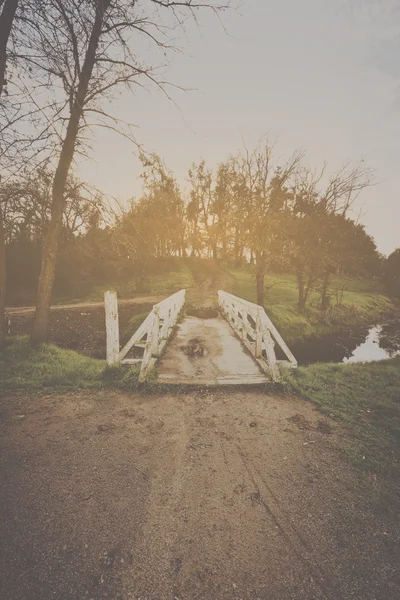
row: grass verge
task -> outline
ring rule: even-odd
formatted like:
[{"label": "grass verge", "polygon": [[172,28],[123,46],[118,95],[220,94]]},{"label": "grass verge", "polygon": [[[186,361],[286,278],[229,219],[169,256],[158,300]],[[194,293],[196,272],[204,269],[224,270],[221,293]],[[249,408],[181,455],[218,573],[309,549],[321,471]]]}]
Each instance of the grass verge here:
[{"label": "grass verge", "polygon": [[17,336],[7,340],[6,345],[0,351],[0,387],[2,391],[11,389],[60,388],[93,387],[100,384],[105,365],[105,361],[89,358],[71,350],[62,349],[52,344],[42,344],[37,347],[31,347],[28,336]]},{"label": "grass verge", "polygon": [[342,423],[346,436],[345,453],[356,466],[374,473],[379,473],[399,478],[400,456],[400,357],[385,361],[350,365],[342,364],[316,364],[284,372],[284,378],[287,390],[315,404],[321,412]]},{"label": "grass verge", "polygon": [[8,339],[6,344],[0,351],[0,392],[5,392],[13,390],[30,390],[51,389],[57,391],[62,391],[83,388],[96,388],[109,387],[134,390],[138,388],[139,367],[107,367],[106,361],[91,358],[70,350],[60,348],[52,344],[42,344],[36,347],[30,345],[28,336],[18,336]]}]

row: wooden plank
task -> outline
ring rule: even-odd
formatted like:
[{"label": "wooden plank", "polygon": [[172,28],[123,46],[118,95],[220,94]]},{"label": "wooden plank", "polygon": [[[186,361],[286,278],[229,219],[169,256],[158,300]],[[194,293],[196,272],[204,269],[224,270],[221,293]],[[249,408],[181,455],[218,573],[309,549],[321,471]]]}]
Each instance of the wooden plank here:
[{"label": "wooden plank", "polygon": [[269,366],[271,374],[273,381],[280,381],[280,376],[279,369],[277,364],[273,341],[270,332],[265,326],[263,330],[263,335],[267,357],[268,366]]},{"label": "wooden plank", "polygon": [[263,338],[262,323],[260,314],[260,310],[257,311],[256,324],[256,332],[255,353],[255,357],[257,358],[261,358],[262,356],[262,346]]},{"label": "wooden plank", "polygon": [[107,291],[104,295],[106,331],[106,359],[108,365],[113,365],[119,362],[119,332],[118,309],[117,295],[115,291]]},{"label": "wooden plank", "polygon": [[225,376],[217,377],[217,383],[220,385],[259,385],[270,381],[271,380],[261,373],[258,375],[252,375],[230,376]]},{"label": "wooden plank", "polygon": [[167,311],[170,307],[174,307],[174,305],[182,307],[185,298],[185,294],[186,290],[183,289],[170,296],[154,306],[159,308],[159,312],[163,311]]},{"label": "wooden plank", "polygon": [[154,314],[152,311],[151,316],[151,322],[144,352],[139,377],[139,381],[142,382],[144,381],[148,373],[152,356],[152,349],[154,329],[153,326]]},{"label": "wooden plank", "polygon": [[286,344],[276,328],[270,319],[264,311],[262,318],[265,324],[287,357],[293,366],[297,366],[297,361],[292,353]]},{"label": "wooden plank", "polygon": [[[121,361],[124,357],[135,344],[136,346],[138,341],[139,343],[140,341],[148,331],[150,324],[152,321],[152,311],[142,323],[137,330],[126,344],[119,354],[119,361]],[[142,343],[140,346],[143,347]]]},{"label": "wooden plank", "polygon": [[133,359],[123,359],[121,362],[121,364],[128,365],[132,365],[141,363],[143,359],[141,358],[135,358]]},{"label": "wooden plank", "polygon": [[175,374],[159,374],[157,379],[159,383],[163,383],[171,385],[200,386],[205,386],[210,387],[227,385],[253,385],[253,386],[265,384],[271,381],[268,377],[260,373],[260,375],[254,375],[230,376],[228,375],[215,378],[207,378],[203,377],[193,378],[177,378]]},{"label": "wooden plank", "polygon": [[159,357],[159,307],[154,305],[153,310],[152,332],[151,335],[151,356],[155,357]]}]

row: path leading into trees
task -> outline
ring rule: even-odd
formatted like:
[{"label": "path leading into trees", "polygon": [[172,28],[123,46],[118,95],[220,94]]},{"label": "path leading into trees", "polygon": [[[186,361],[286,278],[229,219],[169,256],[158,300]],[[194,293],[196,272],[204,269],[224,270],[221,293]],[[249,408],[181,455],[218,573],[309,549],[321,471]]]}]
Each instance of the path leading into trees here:
[{"label": "path leading into trees", "polygon": [[211,307],[215,306],[216,300],[216,294],[217,290],[222,289],[228,292],[232,292],[234,277],[227,271],[223,269],[217,261],[211,260],[205,265],[189,262],[188,265],[192,273],[194,284],[192,288],[187,289],[187,304],[199,307]]},{"label": "path leading into trees", "polygon": [[287,396],[268,396],[258,391],[221,388],[183,393],[142,395],[108,390],[87,390],[66,394],[15,394],[0,399],[0,598],[12,600],[260,600],[398,600],[400,593],[398,566],[400,538],[396,489],[391,497],[382,479],[360,474],[344,463],[336,447],[342,444],[341,430],[304,401]]}]

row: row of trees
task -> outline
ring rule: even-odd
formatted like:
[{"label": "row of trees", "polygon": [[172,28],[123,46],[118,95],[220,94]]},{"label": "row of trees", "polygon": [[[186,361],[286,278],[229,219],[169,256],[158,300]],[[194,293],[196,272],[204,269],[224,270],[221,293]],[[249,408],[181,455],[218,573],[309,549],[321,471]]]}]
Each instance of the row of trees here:
[{"label": "row of trees", "polygon": [[[264,305],[264,278],[268,272],[280,270],[295,272],[298,284],[300,313],[305,311],[312,289],[318,284],[321,290],[321,309],[328,309],[331,275],[339,272],[358,276],[379,276],[381,261],[374,242],[361,225],[351,219],[351,207],[360,191],[371,183],[371,172],[361,163],[355,167],[347,166],[329,177],[325,166],[318,174],[305,167],[303,155],[295,154],[282,166],[274,162],[274,148],[263,138],[252,153],[246,149],[230,157],[213,171],[202,161],[191,166],[188,172],[186,190],[182,190],[159,156],[142,156],[143,193],[140,198],[131,200],[127,206],[112,210],[110,203],[86,186],[70,177],[67,182],[61,236],[63,244],[58,266],[59,280],[68,280],[73,291],[79,294],[66,273],[75,274],[74,281],[99,282],[106,277],[135,278],[137,289],[142,289],[150,264],[156,259],[171,257],[209,257],[237,266],[247,264],[254,269],[258,303]],[[6,238],[9,245],[9,264],[15,264],[25,252],[37,257],[51,219],[51,175],[44,169],[22,182],[3,185],[2,202],[4,209]]]},{"label": "row of trees", "polygon": [[138,272],[145,267],[147,256],[206,256],[239,266],[246,263],[254,266],[257,290],[257,303],[264,305],[265,274],[272,270],[290,270],[296,273],[299,292],[299,311],[304,312],[311,290],[318,280],[322,285],[322,309],[326,310],[329,300],[329,287],[332,273],[343,272],[357,276],[379,274],[380,258],[373,240],[360,225],[351,218],[351,209],[360,192],[372,183],[372,173],[362,162],[354,168],[348,165],[329,177],[325,166],[318,174],[305,167],[303,155],[296,153],[282,166],[274,162],[274,149],[267,139],[262,139],[252,153],[246,149],[219,165],[214,172],[202,161],[191,166],[188,173],[188,191],[185,199],[172,173],[166,170],[158,156],[144,162],[145,193],[139,200],[134,200],[118,221],[116,229],[124,233],[123,253],[136,258]]}]

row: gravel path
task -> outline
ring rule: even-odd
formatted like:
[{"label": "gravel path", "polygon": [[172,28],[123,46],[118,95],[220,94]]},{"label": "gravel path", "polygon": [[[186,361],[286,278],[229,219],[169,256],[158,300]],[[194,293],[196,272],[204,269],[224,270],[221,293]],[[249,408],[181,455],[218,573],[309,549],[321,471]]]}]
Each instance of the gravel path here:
[{"label": "gravel path", "polygon": [[16,395],[0,398],[0,573],[0,597],[9,600],[313,600],[392,600],[400,598],[399,557],[399,520],[388,491],[378,478],[359,475],[344,463],[334,446],[342,444],[342,433],[304,401],[288,397],[270,397],[258,391],[220,389],[179,395],[145,396],[106,391],[44,396]]}]

